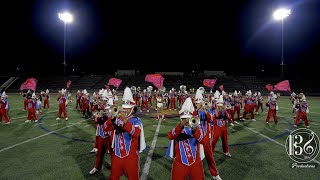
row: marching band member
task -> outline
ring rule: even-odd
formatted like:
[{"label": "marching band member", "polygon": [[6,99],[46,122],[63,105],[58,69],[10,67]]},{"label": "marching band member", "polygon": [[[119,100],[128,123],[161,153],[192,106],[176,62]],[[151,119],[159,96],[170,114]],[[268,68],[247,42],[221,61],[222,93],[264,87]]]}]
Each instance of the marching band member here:
[{"label": "marching band member", "polygon": [[8,97],[5,92],[6,91],[3,91],[1,96],[0,103],[0,124],[2,121],[2,117],[4,117],[6,122],[6,124],[10,124],[10,120],[8,116],[9,103],[8,102]]},{"label": "marching band member", "polygon": [[305,95],[303,95],[301,99],[301,103],[297,104],[296,107],[298,110],[298,115],[295,121],[295,123],[294,127],[297,127],[299,123],[299,122],[302,118],[304,122],[306,127],[309,128],[307,116],[307,113],[309,113],[309,109],[308,104],[307,104]]},{"label": "marching band member", "polygon": [[258,113],[260,107],[262,111],[263,114],[263,97],[259,91],[256,99],[257,101],[256,111],[254,112]]},{"label": "marching band member", "polygon": [[134,92],[134,97],[135,103],[137,107],[141,106],[140,102],[141,98],[140,88],[141,90],[140,86],[139,88],[138,86]]},{"label": "marching band member", "polygon": [[290,96],[290,100],[292,104],[294,104],[296,97],[296,96],[295,92],[292,92]]},{"label": "marching band member", "polygon": [[226,95],[224,98],[224,107],[225,107],[227,112],[230,116],[230,118],[228,119],[231,126],[234,126],[233,121],[231,114],[232,114],[232,108],[231,110],[232,106],[232,103],[231,105],[232,101],[232,94],[228,95],[230,96]]},{"label": "marching band member", "polygon": [[147,88],[147,92],[148,102],[150,103],[150,107],[153,108],[153,104],[152,101],[153,103],[152,98],[152,93],[153,87],[152,86],[148,86]]},{"label": "marching band member", "polygon": [[31,122],[31,118],[33,118],[34,122],[35,122],[39,121],[37,119],[36,110],[36,106],[37,102],[36,101],[36,96],[34,92],[31,97],[31,98],[28,99],[27,108],[28,106],[28,119],[24,122]]},{"label": "marching band member", "polygon": [[60,92],[60,94],[57,99],[59,105],[58,118],[57,116],[56,120],[60,120],[62,114],[63,112],[65,120],[68,120],[66,106],[67,108],[67,103],[68,103],[66,95],[65,96],[66,90],[64,89],[63,88]]},{"label": "marching band member", "polygon": [[173,180],[184,180],[188,177],[192,180],[204,179],[204,173],[202,163],[201,161],[203,157],[203,151],[200,147],[200,143],[203,139],[203,135],[199,129],[199,125],[197,126],[190,126],[189,121],[192,116],[194,109],[191,99],[187,98],[182,107],[180,111],[180,116],[181,122],[168,133],[168,137],[171,141],[170,145],[167,151],[167,157],[175,158],[172,165],[171,178]]},{"label": "marching band member", "polygon": [[233,121],[234,119],[235,121],[234,116],[237,111],[237,119],[240,120],[240,115],[241,117],[240,113],[241,105],[242,104],[241,99],[239,96],[239,93],[238,95],[237,91],[234,92],[234,97],[232,101],[233,107],[234,105],[234,110],[232,114],[231,114]]},{"label": "marching band member", "polygon": [[117,93],[118,92],[114,91],[113,96],[114,97],[113,100],[113,104],[117,106],[118,106],[118,98]]},{"label": "marching band member", "polygon": [[174,88],[173,88],[169,91],[170,105],[170,110],[176,110],[176,104],[175,106],[176,98]]},{"label": "marching band member", "polygon": [[43,109],[46,109],[46,106],[49,110],[50,109],[50,105],[49,102],[50,98],[49,91],[47,88],[46,91],[43,95],[44,104]]},{"label": "marching band member", "polygon": [[80,101],[82,96],[82,94],[79,89],[76,94],[76,109],[78,109],[78,106],[81,110],[81,105]]},{"label": "marching band member", "polygon": [[141,107],[140,112],[142,112],[143,108],[146,108],[147,112],[149,112],[149,109],[148,104],[149,98],[146,92],[146,89],[144,89],[143,92],[141,99],[142,99],[142,103]]},{"label": "marching band member", "polygon": [[138,180],[139,178],[139,152],[142,152],[146,147],[144,136],[143,127],[141,119],[138,117],[133,116],[136,110],[134,103],[133,97],[130,88],[126,87],[124,91],[123,99],[123,103],[119,112],[115,115],[113,115],[112,119],[105,122],[103,128],[106,131],[113,131],[112,136],[112,141],[111,166],[111,171],[110,180],[119,180],[123,172],[129,178],[127,179]]},{"label": "marching band member", "polygon": [[227,111],[224,108],[223,96],[221,94],[220,97],[218,101],[217,102],[217,109],[215,113],[213,114],[213,118],[214,130],[212,144],[212,151],[214,152],[216,144],[220,137],[222,138],[223,150],[224,155],[231,157],[231,154],[229,153],[228,144],[228,138],[227,125],[228,119],[230,119],[231,118]]},{"label": "marching band member", "polygon": [[43,110],[42,103],[42,97],[44,94],[44,93],[42,90],[39,95],[38,95],[36,99],[37,99],[37,114],[42,114],[42,108]]},{"label": "marching band member", "polygon": [[[95,117],[96,112],[104,111],[106,109],[111,107],[112,105],[107,104],[108,100],[108,92],[103,89],[101,90],[99,90],[98,96],[99,96],[98,100],[95,101],[94,104],[93,108],[91,110],[94,116],[93,115],[93,120],[96,120]],[[100,135],[99,132],[101,131],[98,128],[99,125],[98,125],[96,121],[97,126],[96,133],[96,141],[95,141],[93,149],[89,152],[93,153],[97,153],[98,149],[98,139]],[[99,97],[103,96],[102,97],[102,98]]]},{"label": "marching band member", "polygon": [[[101,170],[102,166],[103,159],[106,152],[111,152],[111,141],[110,139],[111,131],[105,132],[103,129],[103,125],[107,120],[111,120],[111,116],[109,112],[109,109],[106,109],[103,104],[99,104],[93,119],[97,125],[96,130],[96,156],[96,160],[95,167],[88,173],[91,175]],[[102,101],[106,102],[106,97],[104,97]]]},{"label": "marching band member", "polygon": [[218,175],[214,159],[212,155],[213,155],[212,146],[211,148],[210,140],[213,135],[211,129],[210,123],[211,119],[211,116],[208,110],[209,104],[208,107],[204,107],[204,98],[202,94],[204,92],[199,89],[197,89],[195,97],[195,111],[193,112],[193,116],[198,116],[200,121],[199,127],[198,129],[200,130],[203,137],[201,143],[203,146],[204,151],[206,159],[210,172],[213,177],[217,177]]},{"label": "marching band member", "polygon": [[278,110],[277,99],[277,95],[274,94],[272,99],[270,103],[270,101],[266,103],[266,105],[268,108],[268,114],[266,120],[266,124],[270,123],[269,122],[270,116],[274,116],[273,117],[275,124],[279,124],[278,123],[276,115],[276,111]]},{"label": "marching band member", "polygon": [[26,94],[25,92],[23,95],[24,99],[25,97],[24,102],[24,106],[23,110],[27,110],[28,102],[29,100],[32,96],[32,94],[30,90],[28,90]]},{"label": "marching band member", "polygon": [[244,100],[245,105],[242,119],[240,119],[244,121],[246,119],[246,115],[249,113],[251,113],[251,120],[253,121],[257,121],[254,118],[254,114],[253,112],[254,108],[254,104],[255,100],[252,96],[252,93],[250,89],[246,94],[247,96]]},{"label": "marching band member", "polygon": [[[157,90],[154,90],[152,96],[153,101],[152,99],[152,101],[157,103],[157,100],[158,94]],[[156,105],[155,110],[157,110],[157,106]]]},{"label": "marching band member", "polygon": [[157,114],[156,120],[160,120],[160,115],[163,121],[164,119],[165,121],[165,117],[164,113],[163,108],[164,101],[162,95],[159,93],[161,92],[159,92],[156,98],[157,106],[156,104],[157,108],[157,110],[158,116]]},{"label": "marching band member", "polygon": [[90,102],[89,95],[89,94],[85,88],[82,93],[82,96],[80,100],[81,106],[82,117],[86,117],[85,114],[86,116],[86,111],[87,113],[87,117],[90,116],[91,115],[89,107]]}]

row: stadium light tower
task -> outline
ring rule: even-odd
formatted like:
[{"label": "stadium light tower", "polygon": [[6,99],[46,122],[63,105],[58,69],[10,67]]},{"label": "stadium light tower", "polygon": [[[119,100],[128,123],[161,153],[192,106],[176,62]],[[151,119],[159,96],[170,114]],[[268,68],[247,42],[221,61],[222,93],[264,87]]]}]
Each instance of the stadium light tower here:
[{"label": "stadium light tower", "polygon": [[72,22],[73,21],[73,17],[72,14],[71,14],[67,12],[62,12],[64,13],[58,13],[58,15],[59,19],[63,21],[64,23],[64,63],[63,61],[64,69],[64,76],[65,76],[66,60],[65,49],[66,51],[66,26],[67,24]]},{"label": "stadium light tower", "polygon": [[284,64],[283,51],[284,47],[283,43],[284,39],[284,30],[283,25],[284,19],[288,17],[291,13],[291,10],[290,9],[280,8],[281,9],[277,9],[273,14],[273,18],[278,21],[281,20],[282,26],[282,32],[281,49],[281,78],[285,77],[284,76]]}]

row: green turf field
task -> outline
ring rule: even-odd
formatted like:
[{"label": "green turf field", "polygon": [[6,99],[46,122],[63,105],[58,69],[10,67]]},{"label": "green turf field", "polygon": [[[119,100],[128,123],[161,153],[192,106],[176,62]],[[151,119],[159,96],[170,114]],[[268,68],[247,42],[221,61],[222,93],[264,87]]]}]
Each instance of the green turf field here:
[{"label": "green turf field", "polygon": [[[25,123],[27,116],[27,111],[23,111],[23,98],[17,94],[9,94],[10,109],[9,113],[12,123],[6,126],[4,119],[0,125],[0,179],[79,179],[107,179],[110,173],[108,169],[110,165],[110,156],[106,154],[103,170],[93,175],[87,174],[95,166],[95,154],[90,153],[95,139],[95,125],[91,119],[84,119],[75,108],[75,102],[68,105],[68,121],[63,120],[57,121],[57,102],[53,101],[55,97],[51,95],[51,109],[44,111],[43,115],[40,115],[38,123]],[[232,158],[225,157],[222,152],[221,141],[219,139],[214,155],[218,170],[222,179],[320,179],[320,167],[313,169],[293,169],[289,167],[293,162],[287,155],[284,145],[293,123],[291,112],[292,105],[288,97],[281,96],[279,100],[279,111],[277,112],[279,123],[276,127],[271,119],[269,125],[265,125],[266,112],[256,115],[256,122],[248,121],[236,123],[234,127],[229,127],[229,148]],[[169,180],[171,173],[172,159],[165,158],[166,147],[170,144],[167,136],[168,132],[180,121],[178,117],[171,117],[162,122],[160,128],[147,179],[160,179]],[[306,97],[310,107],[309,119],[310,127],[320,138],[320,98]],[[143,123],[147,146],[150,148],[158,123],[155,119],[154,109],[149,113],[138,114]],[[140,175],[145,164],[149,149],[140,154]],[[203,162],[206,179],[211,179],[205,159]],[[179,111],[165,111],[173,115],[177,115]],[[315,160],[319,163],[320,155]],[[305,127],[302,123],[299,127]]]}]

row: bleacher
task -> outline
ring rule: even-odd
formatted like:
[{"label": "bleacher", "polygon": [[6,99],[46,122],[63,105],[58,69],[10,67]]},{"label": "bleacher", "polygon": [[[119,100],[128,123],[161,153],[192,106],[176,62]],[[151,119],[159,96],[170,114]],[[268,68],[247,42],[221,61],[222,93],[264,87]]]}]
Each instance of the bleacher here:
[{"label": "bleacher", "polygon": [[[37,91],[43,91],[48,89],[52,92],[58,91],[62,88],[66,88],[66,84],[68,80],[72,80],[71,89],[74,92],[78,90],[86,89],[90,91],[96,91],[102,88],[107,84],[109,79],[116,76],[110,75],[92,75],[83,77],[77,76],[70,76],[66,77],[62,76],[40,77],[33,77],[38,80],[37,87]],[[219,90],[219,85],[223,85],[226,92],[234,92],[234,90],[244,92],[250,89],[252,92],[259,91],[264,94],[268,93],[265,87],[268,84],[274,85],[282,81],[280,77],[251,77],[246,76],[238,77],[228,76],[218,77],[218,79],[212,91]],[[180,85],[185,85],[188,89],[193,88],[204,87],[208,93],[211,89],[203,86],[203,79],[211,79],[215,77],[192,76],[188,77],[169,75],[164,75],[164,86],[168,91],[172,88],[179,90]],[[318,81],[310,79],[306,80],[302,79],[290,80],[291,91],[298,92],[303,92],[309,95],[316,95],[320,92],[319,79]],[[145,81],[145,76],[123,76],[119,77],[115,77],[123,80],[118,90],[121,91],[127,86],[140,86],[142,90],[151,85],[156,89],[151,83]],[[9,92],[19,92],[21,84],[28,78],[25,77],[20,77],[6,90]],[[5,83],[10,77],[4,76],[0,76],[0,82]]]}]

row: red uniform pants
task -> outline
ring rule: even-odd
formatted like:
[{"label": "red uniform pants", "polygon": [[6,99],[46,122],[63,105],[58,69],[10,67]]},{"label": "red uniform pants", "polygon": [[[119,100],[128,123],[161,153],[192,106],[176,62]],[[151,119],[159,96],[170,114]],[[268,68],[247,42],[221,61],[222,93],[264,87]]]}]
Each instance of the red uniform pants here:
[{"label": "red uniform pants", "polygon": [[128,180],[139,180],[139,166],[140,168],[139,161],[139,157],[138,155],[133,153],[128,156],[124,158],[120,158],[116,156],[113,154],[111,158],[111,173],[109,179],[112,180],[119,180],[123,173],[127,176]]},{"label": "red uniform pants", "polygon": [[200,159],[196,159],[196,160],[192,165],[188,166],[187,166],[176,160],[175,159],[172,166],[171,179],[172,180],[186,180],[188,175],[190,179],[191,180],[204,180],[204,172],[202,164],[202,162]]},{"label": "red uniform pants", "polygon": [[225,153],[229,152],[228,147],[228,136],[227,127],[225,126],[222,127],[214,126],[214,133],[212,143],[212,151],[214,152],[216,144],[220,137],[222,138],[223,152]]},{"label": "red uniform pants", "polygon": [[300,119],[304,119],[303,120],[305,124],[305,126],[308,126],[308,122],[306,112],[300,112],[299,111],[298,116],[295,121],[295,125],[299,125],[298,124],[300,120]]},{"label": "red uniform pants", "polygon": [[274,109],[275,110],[269,109],[268,112],[267,119],[266,117],[266,122],[269,122],[270,117],[272,116],[274,120],[275,124],[277,124],[278,123],[276,115],[276,110]]}]

